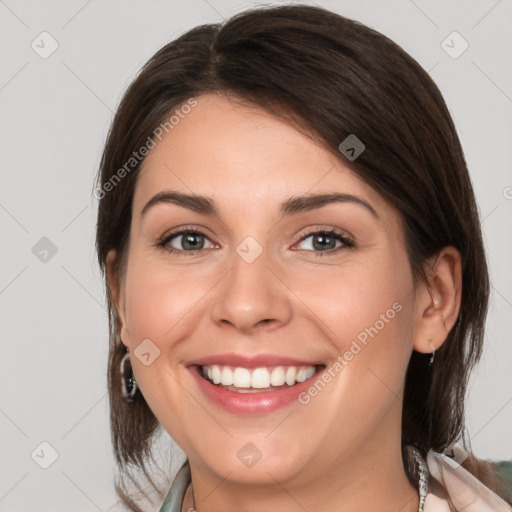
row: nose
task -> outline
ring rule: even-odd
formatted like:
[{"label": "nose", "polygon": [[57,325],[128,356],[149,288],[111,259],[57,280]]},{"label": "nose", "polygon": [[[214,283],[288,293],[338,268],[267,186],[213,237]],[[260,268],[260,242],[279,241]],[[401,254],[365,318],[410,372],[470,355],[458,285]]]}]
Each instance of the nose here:
[{"label": "nose", "polygon": [[274,330],[287,324],[290,320],[292,314],[291,293],[283,282],[279,275],[279,271],[269,266],[270,262],[267,253],[265,251],[254,261],[249,263],[237,254],[234,255],[232,268],[221,282],[218,291],[211,308],[212,320],[221,327],[235,329],[245,334],[249,334],[264,330]]}]

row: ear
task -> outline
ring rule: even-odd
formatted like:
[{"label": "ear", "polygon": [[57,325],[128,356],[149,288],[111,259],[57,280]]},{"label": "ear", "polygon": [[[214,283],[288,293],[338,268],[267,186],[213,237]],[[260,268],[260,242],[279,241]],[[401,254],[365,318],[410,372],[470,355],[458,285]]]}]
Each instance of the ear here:
[{"label": "ear", "polygon": [[427,261],[425,267],[428,283],[421,282],[418,286],[416,293],[416,316],[413,343],[413,348],[420,353],[431,353],[434,349],[438,349],[444,342],[457,319],[460,307],[462,288],[462,277],[460,252],[454,247],[448,246],[442,249]]},{"label": "ear", "polygon": [[126,325],[125,308],[124,291],[122,283],[116,269],[116,261],[117,255],[116,251],[113,249],[108,252],[106,260],[106,268],[107,282],[116,312],[120,329],[120,337],[123,344],[128,347],[127,341],[128,339],[128,331]]}]

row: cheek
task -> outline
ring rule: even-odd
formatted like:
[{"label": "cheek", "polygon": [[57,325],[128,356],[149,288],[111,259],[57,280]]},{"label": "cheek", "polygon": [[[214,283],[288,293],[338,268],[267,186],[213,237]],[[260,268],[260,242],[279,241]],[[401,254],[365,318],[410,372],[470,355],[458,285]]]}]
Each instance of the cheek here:
[{"label": "cheek", "polygon": [[355,272],[347,278],[347,291],[350,287],[349,297],[344,291],[343,299],[350,305],[344,313],[345,325],[339,324],[339,330],[344,329],[339,348],[344,350],[345,361],[351,358],[348,368],[347,376],[362,393],[362,397],[374,397],[377,402],[383,394],[390,392],[389,399],[393,401],[393,396],[399,395],[412,347],[412,317],[413,309],[410,304],[412,283],[406,271],[397,272],[397,268],[407,269],[405,262],[398,264],[397,255],[390,255],[389,259],[382,258],[379,265],[373,265],[363,276]]},{"label": "cheek", "polygon": [[128,271],[126,289],[126,321],[132,340],[150,338],[159,346],[164,340],[176,339],[181,331],[185,330],[190,312],[200,306],[201,300],[214,283],[213,276],[208,277],[203,271],[192,272],[181,269],[171,268],[162,261],[145,261],[141,258],[133,257],[132,266]]},{"label": "cheek", "polygon": [[345,417],[352,417],[356,425],[366,425],[366,429],[377,428],[388,409],[396,404],[403,385],[405,373],[412,348],[412,316],[414,310],[411,303],[412,280],[406,271],[396,271],[398,261],[389,256],[366,262],[331,269],[322,279],[322,285],[310,275],[297,293],[322,322],[316,321],[335,350],[337,365],[332,365],[334,377],[332,386],[333,412],[343,410],[344,414],[332,415],[332,422],[345,430]]},{"label": "cheek", "polygon": [[[175,383],[184,377],[177,365],[183,347],[193,335],[198,322],[198,317],[206,314],[205,306],[207,302],[205,298],[219,278],[211,272],[190,271],[170,265],[164,261],[132,253],[126,277],[126,320],[130,350],[134,352],[141,342],[148,339],[161,351],[149,365],[132,358],[132,367],[137,381],[147,403],[161,423],[180,438],[186,438],[186,434],[177,432],[171,429],[179,428],[169,415],[169,411],[190,409],[190,396],[182,391],[182,386]],[[157,354],[150,349],[151,357]]]},{"label": "cheek", "polygon": [[370,254],[365,258],[358,255],[340,265],[320,268],[313,274],[302,273],[300,278],[296,275],[294,290],[316,319],[315,323],[330,342],[341,365],[336,371],[343,373],[344,377],[336,380],[341,394],[349,393],[355,401],[373,401],[368,398],[373,396],[377,402],[387,388],[398,394],[412,349],[412,319],[413,309],[411,303],[412,276],[407,272],[408,264],[400,255],[390,251]]},{"label": "cheek", "polygon": [[365,340],[378,337],[382,339],[386,338],[386,334],[400,328],[401,319],[405,316],[405,304],[410,287],[409,278],[406,272],[399,272],[395,270],[399,265],[389,257],[361,259],[357,261],[345,261],[339,265],[320,267],[310,272],[297,273],[294,277],[290,274],[289,278],[294,284],[294,292],[300,297],[304,304],[317,318],[316,323],[324,328],[324,332],[336,345],[340,351],[344,351],[353,339]]}]

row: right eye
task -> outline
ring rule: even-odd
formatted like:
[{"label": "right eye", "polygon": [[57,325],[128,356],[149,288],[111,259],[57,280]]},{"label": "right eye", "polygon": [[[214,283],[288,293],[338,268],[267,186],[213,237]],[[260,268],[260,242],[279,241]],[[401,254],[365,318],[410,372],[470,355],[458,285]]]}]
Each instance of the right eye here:
[{"label": "right eye", "polygon": [[[205,240],[209,240],[205,234],[199,230],[183,229],[182,230],[166,235],[161,241],[157,243],[157,246],[161,247],[171,253],[183,253],[196,254],[204,249],[205,244]],[[214,244],[210,241],[213,247]]]}]

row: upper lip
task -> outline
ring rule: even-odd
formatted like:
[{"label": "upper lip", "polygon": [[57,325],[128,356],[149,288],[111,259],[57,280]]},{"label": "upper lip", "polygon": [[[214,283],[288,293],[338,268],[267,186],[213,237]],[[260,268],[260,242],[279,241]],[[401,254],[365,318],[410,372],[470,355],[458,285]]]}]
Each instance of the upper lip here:
[{"label": "upper lip", "polygon": [[186,366],[199,365],[197,366],[216,365],[249,368],[284,366],[311,366],[324,365],[319,361],[309,361],[272,354],[260,354],[251,356],[233,353],[225,353],[201,357],[187,362]]}]

